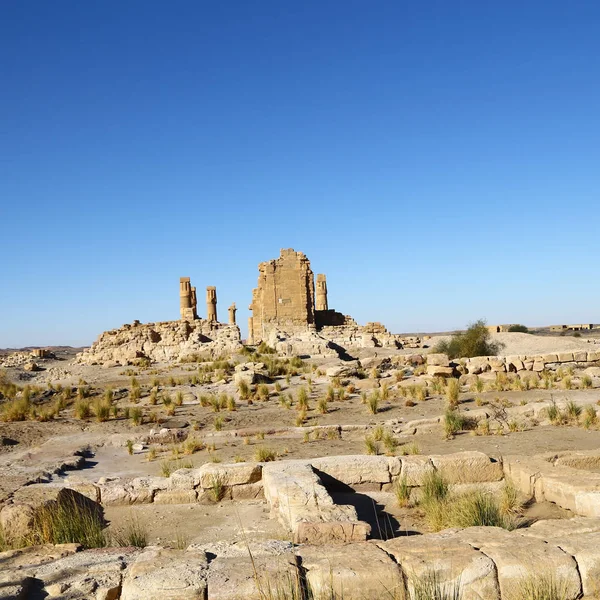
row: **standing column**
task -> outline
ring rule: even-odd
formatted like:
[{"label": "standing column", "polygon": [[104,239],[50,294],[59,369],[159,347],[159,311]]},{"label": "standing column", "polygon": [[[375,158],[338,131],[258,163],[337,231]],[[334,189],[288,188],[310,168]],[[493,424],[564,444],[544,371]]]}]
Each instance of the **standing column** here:
[{"label": "standing column", "polygon": [[235,302],[228,308],[229,314],[229,324],[232,325],[236,325],[236,312],[237,310]]},{"label": "standing column", "polygon": [[210,322],[217,322],[217,303],[216,286],[208,286],[207,289],[206,301],[207,303],[207,320]]},{"label": "standing column", "polygon": [[180,277],[180,314],[182,320],[187,320],[190,315],[190,310],[192,306],[192,295],[189,277]]},{"label": "standing column", "polygon": [[318,274],[316,284],[316,298],[315,307],[317,311],[324,311],[328,310],[327,290],[327,286],[326,277],[324,274]]}]

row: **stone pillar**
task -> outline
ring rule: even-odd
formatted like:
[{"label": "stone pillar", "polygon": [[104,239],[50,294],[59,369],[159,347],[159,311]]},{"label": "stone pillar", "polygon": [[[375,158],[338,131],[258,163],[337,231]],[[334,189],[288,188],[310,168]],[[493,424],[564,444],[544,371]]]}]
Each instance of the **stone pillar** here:
[{"label": "stone pillar", "polygon": [[248,320],[248,334],[247,339],[246,341],[248,345],[254,345],[254,341],[253,328],[254,328],[253,317],[249,317]]},{"label": "stone pillar", "polygon": [[197,311],[197,300],[196,287],[191,287],[191,306],[194,320],[198,318]]},{"label": "stone pillar", "polygon": [[326,276],[323,274],[318,274],[316,284],[316,305],[315,307],[317,311],[324,311],[328,310],[327,289]]},{"label": "stone pillar", "polygon": [[190,310],[192,306],[192,294],[190,282],[190,277],[180,277],[180,314],[182,320],[186,320],[189,318]]},{"label": "stone pillar", "polygon": [[235,302],[228,308],[229,314],[229,324],[232,325],[236,325],[236,312],[237,310]]},{"label": "stone pillar", "polygon": [[206,299],[207,305],[207,320],[210,322],[217,322],[217,303],[216,286],[208,286],[207,289]]}]

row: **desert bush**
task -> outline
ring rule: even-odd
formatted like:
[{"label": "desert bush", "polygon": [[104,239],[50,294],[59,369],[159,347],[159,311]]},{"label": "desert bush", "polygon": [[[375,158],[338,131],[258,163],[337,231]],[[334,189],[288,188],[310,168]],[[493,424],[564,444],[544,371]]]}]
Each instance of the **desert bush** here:
[{"label": "desert bush", "polygon": [[275,461],[277,456],[275,451],[265,446],[261,446],[256,449],[255,454],[255,460],[258,462],[270,462]]},{"label": "desert bush", "polygon": [[434,531],[452,527],[463,528],[478,526],[490,526],[513,530],[520,524],[517,514],[520,507],[518,503],[516,493],[511,490],[505,492],[499,497],[489,492],[479,489],[461,494],[454,494],[450,492],[447,484],[443,477],[437,472],[432,472],[424,479],[422,491],[421,503],[427,522]]},{"label": "desert bush", "polygon": [[393,487],[393,491],[397,501],[399,507],[408,507],[410,504],[410,487],[408,486],[406,476],[396,480]]},{"label": "desert bush", "polygon": [[365,438],[365,447],[367,455],[379,455],[380,451],[379,444],[372,436],[367,435]]},{"label": "desert bush", "polygon": [[0,411],[0,420],[7,422],[25,421],[30,415],[31,407],[29,400],[25,397],[21,397],[5,402]]},{"label": "desert bush", "polygon": [[508,330],[510,332],[529,333],[529,329],[525,326],[521,324],[517,324],[510,326]]},{"label": "desert bush", "polygon": [[438,575],[436,571],[431,571],[419,576],[411,575],[409,578],[409,597],[405,600],[461,600],[462,596],[462,590],[460,580],[453,582],[447,582]]},{"label": "desert bush", "polygon": [[89,400],[81,399],[76,399],[74,406],[74,413],[77,418],[82,420],[90,417],[91,411],[91,405]]},{"label": "desert bush", "polygon": [[419,455],[421,452],[419,445],[414,442],[402,445],[400,449],[400,455],[404,456],[411,455]]},{"label": "desert bush", "polygon": [[264,384],[259,384],[257,388],[256,395],[260,401],[265,401],[269,399],[270,391],[268,385]]},{"label": "desert bush", "polygon": [[367,401],[367,406],[370,413],[375,415],[378,411],[379,399],[379,395],[374,392],[368,396]]},{"label": "desert bush", "polygon": [[448,380],[446,388],[446,399],[449,407],[453,408],[457,407],[459,403],[460,385],[459,380],[454,378]]},{"label": "desert bush", "polygon": [[465,415],[454,409],[450,408],[446,410],[444,417],[444,422],[443,422],[445,438],[450,439],[457,433],[464,430],[474,429],[477,425],[475,420]]},{"label": "desert bush", "polygon": [[238,392],[240,396],[240,399],[245,400],[246,400],[250,397],[251,393],[250,385],[244,380],[243,379],[239,381],[238,386]]},{"label": "desert bush", "polygon": [[524,578],[516,585],[518,596],[520,600],[567,600],[573,597],[568,581],[552,574],[533,574]]},{"label": "desert bush", "polygon": [[131,547],[143,548],[148,545],[148,533],[146,528],[137,517],[132,514],[125,524],[111,533],[109,538],[112,546]]},{"label": "desert bush", "polygon": [[591,377],[587,374],[585,374],[581,379],[581,385],[583,389],[588,389],[592,387],[593,382]]},{"label": "desert bush", "polygon": [[210,476],[210,494],[214,502],[220,502],[224,497],[226,492],[225,479],[219,472]]},{"label": "desert bush", "polygon": [[328,404],[327,399],[323,397],[318,400],[317,405],[317,411],[321,414],[327,414],[328,412]]},{"label": "desert bush", "polygon": [[141,408],[137,407],[131,408],[130,415],[132,423],[134,426],[138,426],[142,424],[143,420],[143,414]]},{"label": "desert bush", "polygon": [[490,356],[497,355],[503,346],[499,343],[490,341],[491,333],[488,331],[485,320],[479,320],[474,323],[470,324],[466,332],[453,335],[450,340],[443,340],[436,345],[434,349],[435,353],[442,353],[447,354],[450,359],[461,358],[467,358],[479,356]]},{"label": "desert bush", "polygon": [[573,401],[569,400],[566,404],[565,409],[565,414],[568,420],[578,421],[583,409]]},{"label": "desert bush", "polygon": [[591,426],[596,424],[597,420],[597,416],[596,409],[591,405],[586,405],[584,409],[584,419],[583,424],[585,428],[590,428]]},{"label": "desert bush", "polygon": [[51,506],[44,507],[38,511],[34,520],[31,537],[27,545],[38,544],[55,544],[78,543],[87,548],[103,547],[107,544],[104,532],[104,523],[101,512],[95,504],[79,500],[70,495]]}]

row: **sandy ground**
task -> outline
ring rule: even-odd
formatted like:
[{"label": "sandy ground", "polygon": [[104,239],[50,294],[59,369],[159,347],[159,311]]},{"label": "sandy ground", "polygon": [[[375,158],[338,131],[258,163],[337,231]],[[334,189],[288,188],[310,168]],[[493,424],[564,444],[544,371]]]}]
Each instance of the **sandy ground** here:
[{"label": "sandy ground", "polygon": [[[499,343],[503,345],[500,354],[508,356],[513,355],[522,355],[543,354],[559,352],[566,352],[579,350],[592,351],[596,351],[600,346],[600,339],[593,337],[584,337],[584,331],[581,338],[575,338],[571,336],[540,336],[531,334],[519,333],[499,333],[491,335],[491,341]],[[432,349],[438,343],[443,340],[450,340],[450,336],[436,336],[431,338],[428,343]]]},{"label": "sandy ground", "polygon": [[[302,433],[276,430],[296,426],[297,409],[284,407],[274,393],[267,401],[236,401],[237,410],[214,412],[211,408],[200,406],[199,397],[204,394],[236,394],[234,384],[178,385],[164,389],[173,397],[178,390],[184,394],[184,402],[169,418],[163,405],[149,406],[150,380],[157,375],[164,380],[170,376],[187,378],[196,371],[192,365],[154,365],[148,372],[135,372],[144,392],[138,404],[147,418],[152,414],[170,427],[181,427],[206,444],[206,448],[190,456],[180,456],[181,463],[175,463],[171,445],[154,445],[156,457],[151,459],[148,448],[129,456],[125,444],[127,439],[135,441],[162,426],[149,422],[136,426],[121,416],[102,423],[74,418],[72,407],[67,407],[56,420],[44,423],[33,421],[0,424],[0,436],[5,442],[0,448],[0,469],[9,473],[13,462],[26,460],[29,449],[35,461],[35,448],[48,439],[68,436],[69,443],[92,444],[94,455],[87,460],[86,468],[75,472],[76,476],[96,481],[101,477],[129,478],[146,475],[161,475],[164,464],[196,467],[210,461],[227,463],[236,460],[253,461],[259,448],[273,449],[279,459],[365,453],[365,428],[371,430],[379,424],[393,432],[409,421],[438,418],[445,411],[445,398],[437,395],[408,407],[391,377],[385,380],[391,387],[390,399],[380,402],[378,414],[372,415],[361,401],[360,391],[370,392],[377,384],[373,379],[353,380],[356,390],[343,401],[329,402],[327,415],[317,412],[317,400],[324,396],[331,382],[329,378],[313,374],[306,425],[340,425],[357,427],[343,431],[341,438],[306,439]],[[217,505],[108,507],[106,515],[113,529],[122,527],[134,518],[147,524],[150,541],[176,546],[182,543],[206,543],[223,539],[242,540],[245,534],[254,539],[286,539],[286,534],[269,514],[265,503],[260,501],[234,503],[225,501]],[[600,428],[584,429],[578,426],[527,426],[523,430],[502,435],[478,436],[466,431],[447,441],[439,423],[414,435],[397,435],[400,453],[404,444],[416,444],[421,454],[444,454],[476,449],[492,456],[512,454],[532,455],[550,451],[600,448]],[[355,494],[343,501],[355,504],[360,515],[369,522],[380,537],[427,529],[419,509],[398,509],[391,494]],[[44,362],[47,369],[31,380],[33,384],[47,381],[50,373],[63,373],[62,383],[77,384],[80,378],[93,385],[99,397],[107,386],[124,391],[117,403],[122,410],[136,406],[123,393],[131,386],[131,373],[125,368],[85,367],[71,364],[72,357],[65,351],[64,360]],[[536,390],[525,391],[462,393],[460,408],[465,413],[480,409],[475,402],[503,401],[514,406],[533,404],[541,401],[570,399],[581,405],[596,405],[600,398],[600,390]],[[495,334],[494,338],[506,344],[503,354],[547,353],[591,348],[586,339],[522,334]],[[561,518],[567,516],[552,505],[539,504],[528,508],[527,518]],[[293,377],[288,385],[281,377],[282,394],[297,397],[298,391],[308,383],[304,375]],[[421,379],[411,378],[403,384],[422,383]],[[216,431],[216,419],[222,419],[222,431]],[[323,367],[336,362],[329,360],[318,363]],[[368,352],[386,354],[390,352],[377,349]],[[270,429],[263,436],[260,432],[266,427]],[[18,370],[8,371],[14,377]]]}]

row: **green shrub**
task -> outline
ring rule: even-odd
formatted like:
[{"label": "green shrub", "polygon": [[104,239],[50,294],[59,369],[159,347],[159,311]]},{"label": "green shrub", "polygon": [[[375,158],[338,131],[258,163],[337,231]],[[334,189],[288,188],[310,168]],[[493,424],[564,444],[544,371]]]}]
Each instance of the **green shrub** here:
[{"label": "green shrub", "polygon": [[450,359],[461,358],[467,358],[479,356],[490,356],[497,355],[503,346],[499,343],[490,341],[490,333],[484,320],[479,320],[469,326],[466,332],[453,335],[450,340],[444,340],[438,343],[435,347],[435,352],[447,354]]},{"label": "green shrub", "polygon": [[510,326],[508,330],[510,332],[529,333],[529,329],[525,326],[521,324],[517,324]]}]

